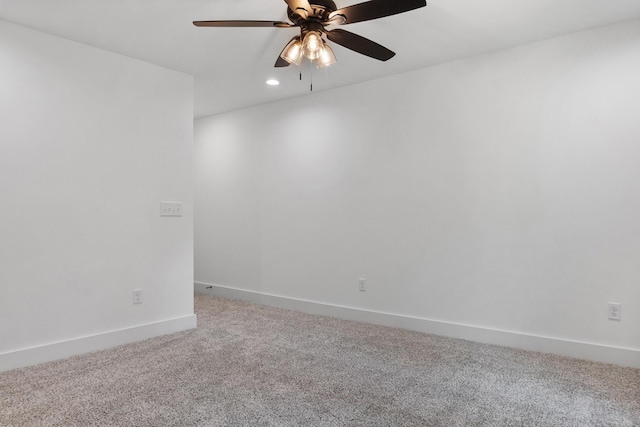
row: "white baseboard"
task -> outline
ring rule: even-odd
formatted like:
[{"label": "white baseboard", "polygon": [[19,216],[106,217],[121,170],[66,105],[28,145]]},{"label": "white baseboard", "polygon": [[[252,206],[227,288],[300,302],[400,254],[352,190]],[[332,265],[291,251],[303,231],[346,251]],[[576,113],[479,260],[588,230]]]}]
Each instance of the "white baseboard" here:
[{"label": "white baseboard", "polygon": [[451,323],[434,320],[328,304],[245,290],[235,288],[195,282],[194,286],[197,293],[202,293],[303,312],[386,326],[484,343],[540,352],[636,368],[640,368],[640,350],[607,346],[602,345],[548,337],[531,335],[516,332],[484,328],[470,325]]},{"label": "white baseboard", "polygon": [[0,372],[18,368],[52,361],[133,342],[195,328],[197,319],[195,314],[137,326],[94,335],[82,337],[4,353],[0,353]]}]

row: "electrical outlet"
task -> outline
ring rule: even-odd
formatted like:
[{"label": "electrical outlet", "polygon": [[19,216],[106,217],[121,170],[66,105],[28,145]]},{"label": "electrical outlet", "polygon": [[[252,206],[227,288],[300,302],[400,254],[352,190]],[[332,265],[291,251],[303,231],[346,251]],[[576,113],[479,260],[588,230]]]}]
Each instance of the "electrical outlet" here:
[{"label": "electrical outlet", "polygon": [[366,291],[366,279],[362,278],[360,278],[359,281],[359,291],[364,292]]},{"label": "electrical outlet", "polygon": [[133,304],[142,304],[142,289],[134,289],[133,292]]},{"label": "electrical outlet", "polygon": [[180,217],[182,216],[182,202],[161,202],[161,213],[160,211],[161,216]]},{"label": "electrical outlet", "polygon": [[609,303],[608,306],[608,319],[611,320],[615,320],[620,321],[621,319],[621,314],[622,310],[621,305],[620,303]]}]

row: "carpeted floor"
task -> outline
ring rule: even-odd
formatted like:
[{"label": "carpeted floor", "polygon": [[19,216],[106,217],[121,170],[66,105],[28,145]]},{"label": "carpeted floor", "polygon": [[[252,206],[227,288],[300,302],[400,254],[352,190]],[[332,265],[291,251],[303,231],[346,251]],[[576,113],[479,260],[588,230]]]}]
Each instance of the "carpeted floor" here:
[{"label": "carpeted floor", "polygon": [[613,366],[334,319],[199,295],[195,296],[199,327],[193,330],[24,369],[0,373],[0,426],[441,426],[640,426],[640,370]]}]

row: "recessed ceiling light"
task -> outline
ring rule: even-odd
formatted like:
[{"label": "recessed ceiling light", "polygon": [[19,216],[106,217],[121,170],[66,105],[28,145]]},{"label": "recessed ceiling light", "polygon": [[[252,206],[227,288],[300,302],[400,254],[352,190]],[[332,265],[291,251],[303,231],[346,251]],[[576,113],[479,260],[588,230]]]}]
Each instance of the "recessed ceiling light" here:
[{"label": "recessed ceiling light", "polygon": [[272,86],[276,86],[280,84],[280,82],[278,80],[274,79],[270,79],[266,81],[266,84]]}]

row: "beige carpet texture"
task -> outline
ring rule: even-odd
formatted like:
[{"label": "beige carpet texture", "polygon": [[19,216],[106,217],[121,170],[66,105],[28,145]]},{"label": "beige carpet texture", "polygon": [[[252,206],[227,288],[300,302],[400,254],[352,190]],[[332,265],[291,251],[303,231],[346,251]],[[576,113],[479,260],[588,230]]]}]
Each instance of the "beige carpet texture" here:
[{"label": "beige carpet texture", "polygon": [[640,426],[640,370],[482,344],[421,333],[318,316],[196,294],[197,329],[187,331],[41,365],[0,373],[0,426],[493,426]]}]

